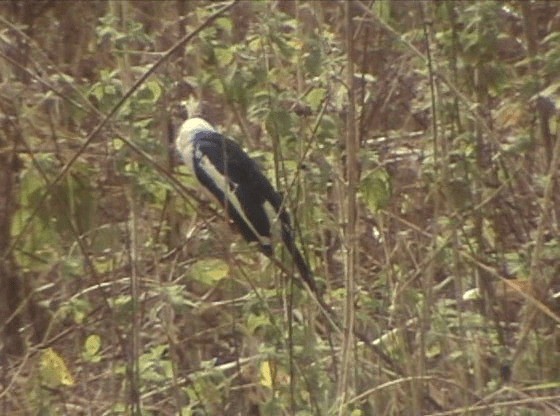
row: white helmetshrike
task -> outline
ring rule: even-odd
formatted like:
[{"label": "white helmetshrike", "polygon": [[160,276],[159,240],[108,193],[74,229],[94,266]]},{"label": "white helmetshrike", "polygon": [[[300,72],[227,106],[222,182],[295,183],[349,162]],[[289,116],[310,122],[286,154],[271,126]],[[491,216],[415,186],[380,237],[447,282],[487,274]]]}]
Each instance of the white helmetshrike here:
[{"label": "white helmetshrike", "polygon": [[305,260],[296,245],[290,217],[283,204],[282,196],[277,192],[261,171],[255,161],[251,159],[235,141],[219,133],[204,119],[197,117],[187,119],[182,125],[176,141],[176,147],[183,160],[196,177],[201,185],[215,197],[226,211],[226,215],[236,224],[245,240],[249,242],[256,242],[263,253],[269,256],[273,255],[272,227],[279,222],[282,240],[290,253],[303,280],[314,293],[319,293],[314,278]]}]

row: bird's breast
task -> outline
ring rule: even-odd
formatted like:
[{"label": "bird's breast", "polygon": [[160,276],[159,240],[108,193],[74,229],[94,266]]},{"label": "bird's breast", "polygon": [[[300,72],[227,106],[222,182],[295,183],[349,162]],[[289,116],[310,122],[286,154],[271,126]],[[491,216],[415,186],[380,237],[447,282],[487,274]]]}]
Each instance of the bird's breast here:
[{"label": "bird's breast", "polygon": [[182,159],[185,164],[190,171],[194,173],[195,171],[194,166],[195,148],[195,143],[190,140],[182,140],[177,142],[177,148]]}]

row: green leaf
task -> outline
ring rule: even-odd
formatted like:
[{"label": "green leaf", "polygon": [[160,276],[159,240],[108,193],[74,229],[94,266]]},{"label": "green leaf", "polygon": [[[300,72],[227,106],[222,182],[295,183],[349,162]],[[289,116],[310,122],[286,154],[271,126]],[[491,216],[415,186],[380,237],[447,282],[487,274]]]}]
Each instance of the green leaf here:
[{"label": "green leaf", "polygon": [[185,296],[187,292],[184,285],[171,285],[165,286],[159,288],[161,295],[166,297],[167,301],[174,306],[184,306],[197,307],[197,304],[189,299]]},{"label": "green leaf", "polygon": [[154,102],[158,100],[161,96],[162,92],[161,86],[160,86],[159,82],[154,80],[155,81],[148,81],[146,84],[147,89],[149,89],[152,94],[152,97]]},{"label": "green leaf", "polygon": [[305,98],[306,102],[309,104],[313,111],[317,111],[319,107],[325,98],[326,94],[326,89],[324,88],[314,88],[309,92]]},{"label": "green leaf", "polygon": [[215,51],[214,51],[220,65],[229,65],[232,61],[233,63],[234,56],[235,56],[231,48],[216,48]]},{"label": "green leaf", "polygon": [[375,169],[364,176],[361,182],[360,187],[361,193],[365,203],[372,212],[376,212],[379,210],[384,208],[389,204],[392,192],[392,189],[389,175],[385,169]]},{"label": "green leaf", "polygon": [[270,325],[270,321],[269,317],[263,314],[250,314],[247,320],[247,327],[250,333],[254,333],[258,329],[262,327],[264,328],[269,326]]},{"label": "green leaf", "polygon": [[92,362],[98,362],[102,359],[99,353],[101,346],[101,338],[98,334],[93,334],[88,336],[84,344],[84,349],[82,355],[85,361]]},{"label": "green leaf", "polygon": [[200,282],[210,285],[212,285],[228,276],[229,272],[229,265],[221,259],[204,259],[198,261],[192,266],[190,274],[192,278]]},{"label": "green leaf", "polygon": [[215,25],[224,30],[230,34],[233,28],[233,24],[231,19],[226,17],[221,17],[217,19],[216,18]]}]

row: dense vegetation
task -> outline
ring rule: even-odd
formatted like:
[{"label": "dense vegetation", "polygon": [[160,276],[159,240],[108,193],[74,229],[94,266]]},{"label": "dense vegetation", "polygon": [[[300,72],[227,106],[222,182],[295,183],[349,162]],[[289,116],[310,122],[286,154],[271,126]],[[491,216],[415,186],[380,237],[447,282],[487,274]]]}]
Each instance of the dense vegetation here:
[{"label": "dense vegetation", "polygon": [[[230,3],[203,1],[22,1],[0,2],[0,414],[289,415],[560,415],[560,190],[559,186],[560,2],[541,1],[242,1]],[[273,263],[242,241],[185,168],[177,164],[172,149],[173,136],[184,117],[183,105],[196,100],[207,119],[247,148],[284,195],[296,222],[301,246],[336,316],[331,318],[292,278],[293,266],[280,247]]]}]

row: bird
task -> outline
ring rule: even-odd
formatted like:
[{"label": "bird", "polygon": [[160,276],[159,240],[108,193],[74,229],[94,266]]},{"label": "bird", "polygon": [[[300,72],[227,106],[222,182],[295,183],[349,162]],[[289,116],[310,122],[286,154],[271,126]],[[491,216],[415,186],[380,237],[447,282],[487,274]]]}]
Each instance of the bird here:
[{"label": "bird", "polygon": [[320,294],[312,273],[307,263],[296,244],[291,219],[281,196],[262,172],[258,165],[241,147],[236,141],[218,132],[211,124],[201,117],[192,117],[185,120],[179,130],[175,145],[180,157],[204,189],[210,192],[224,209],[227,218],[233,221],[243,238],[248,242],[257,244],[263,254],[272,258],[274,253],[274,229],[279,224],[281,231],[281,239],[292,257],[302,279],[313,293]]}]

